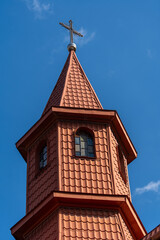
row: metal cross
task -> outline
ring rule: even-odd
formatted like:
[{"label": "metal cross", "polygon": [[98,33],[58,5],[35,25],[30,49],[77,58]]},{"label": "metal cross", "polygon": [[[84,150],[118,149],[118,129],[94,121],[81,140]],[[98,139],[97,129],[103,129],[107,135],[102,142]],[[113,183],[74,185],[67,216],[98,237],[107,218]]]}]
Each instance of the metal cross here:
[{"label": "metal cross", "polygon": [[69,26],[65,24],[61,23],[58,23],[70,31],[70,43],[73,44],[73,33],[81,37],[83,37],[83,35],[73,29],[72,24],[73,23],[71,19],[69,22]]}]

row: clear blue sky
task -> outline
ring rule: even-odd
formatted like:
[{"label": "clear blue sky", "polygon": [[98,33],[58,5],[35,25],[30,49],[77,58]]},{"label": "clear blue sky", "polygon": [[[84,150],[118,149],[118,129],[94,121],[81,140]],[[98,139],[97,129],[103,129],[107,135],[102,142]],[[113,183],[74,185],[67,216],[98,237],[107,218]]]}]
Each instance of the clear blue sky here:
[{"label": "clear blue sky", "polygon": [[160,112],[160,0],[106,0],[102,1],[92,0],[71,1],[57,0],[0,0],[0,74],[1,84],[0,91],[1,115],[0,119],[1,133],[0,143],[1,163],[0,186],[0,205],[1,239],[5,240],[12,239],[9,228],[25,215],[26,175],[26,164],[15,147],[15,142],[39,119],[51,92],[56,82],[68,55],[67,47],[68,41],[68,32],[58,24],[61,21],[67,24],[69,19],[73,20],[75,29],[80,30],[85,35],[83,39],[76,40],[77,44],[77,56],[100,100],[105,109],[117,109],[126,129],[138,152],[138,158],[129,165],[129,173],[133,204],[148,232],[160,223]]}]

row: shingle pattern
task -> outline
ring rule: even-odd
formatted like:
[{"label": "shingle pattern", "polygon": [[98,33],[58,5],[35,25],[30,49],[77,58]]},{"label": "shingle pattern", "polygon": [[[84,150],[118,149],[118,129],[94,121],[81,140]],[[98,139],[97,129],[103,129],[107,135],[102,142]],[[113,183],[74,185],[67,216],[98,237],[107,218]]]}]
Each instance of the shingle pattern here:
[{"label": "shingle pattern", "polygon": [[73,208],[63,208],[61,209],[62,229],[62,234],[61,239],[66,240],[81,239],[94,240],[92,239],[101,240],[105,239],[110,240],[123,240],[119,222],[118,220],[118,216],[116,211],[109,211],[89,209]]},{"label": "shingle pattern", "polygon": [[134,240],[134,239],[129,230],[121,215],[119,213],[119,216],[122,228],[123,232],[125,236],[125,239],[128,240]]},{"label": "shingle pattern", "polygon": [[64,66],[62,71],[56,84],[51,94],[44,110],[42,115],[43,115],[53,106],[60,106],[60,102],[62,97],[63,92],[66,79],[66,76],[68,71],[70,60],[71,55],[69,53],[69,55]]},{"label": "shingle pattern", "polygon": [[51,95],[43,113],[44,114],[53,106],[71,107],[76,108],[83,108],[98,109],[102,109],[102,107],[92,87],[81,66],[78,60],[74,51],[71,51],[68,57],[64,67],[56,85]]},{"label": "shingle pattern", "polygon": [[125,183],[119,171],[118,162],[117,153],[116,148],[118,144],[116,137],[113,131],[111,131],[111,144],[113,156],[113,171],[115,178],[115,193],[118,194],[123,195],[127,195],[131,200],[130,190],[128,174],[127,161],[124,154],[122,153],[124,157],[125,170],[127,177],[126,176],[127,182]]},{"label": "shingle pattern", "polygon": [[[61,148],[60,146],[61,151],[62,171],[61,170],[62,176],[62,183],[60,190],[64,191],[77,192],[87,193],[102,194],[113,194],[113,189],[111,177],[111,172],[109,160],[108,155],[108,148],[107,129],[105,124],[94,124],[83,122],[73,121],[67,122],[64,121],[60,123]],[[94,132],[95,138],[96,159],[82,158],[78,157],[78,158],[74,157],[74,132],[80,127],[84,127],[84,126],[90,129]]]},{"label": "shingle pattern", "polygon": [[145,236],[142,240],[146,240],[157,239],[157,240],[160,238],[154,238],[159,232],[160,234],[160,225],[159,225],[155,228]]},{"label": "shingle pattern", "polygon": [[58,232],[58,211],[57,211],[53,213],[44,221],[28,234],[25,238],[25,240],[57,240],[59,239]]},{"label": "shingle pattern", "polygon": [[71,58],[70,67],[68,75],[68,79],[67,79],[65,92],[62,99],[62,106],[68,107],[83,108],[98,109],[102,109],[102,107],[92,87],[83,70],[78,60],[74,51],[71,54]]},{"label": "shingle pattern", "polygon": [[[32,146],[29,151],[27,163],[28,167],[27,172],[28,170],[28,175],[27,173],[28,178],[27,180],[28,182],[27,187],[28,185],[27,194],[27,212],[31,211],[31,210],[39,204],[42,200],[53,191],[58,189],[58,180],[57,174],[58,170],[57,161],[57,127],[53,126],[33,145]],[[44,171],[40,172],[36,177],[36,160],[37,148],[42,140],[45,140],[43,139],[47,139],[48,144],[47,159],[47,165]]]}]

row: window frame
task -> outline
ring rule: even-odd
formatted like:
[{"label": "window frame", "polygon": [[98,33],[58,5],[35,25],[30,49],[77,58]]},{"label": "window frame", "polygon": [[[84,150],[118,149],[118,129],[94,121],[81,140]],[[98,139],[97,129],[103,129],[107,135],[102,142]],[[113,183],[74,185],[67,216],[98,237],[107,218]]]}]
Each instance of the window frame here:
[{"label": "window frame", "polygon": [[[95,139],[93,131],[90,129],[85,127],[81,127],[77,129],[76,130],[74,134],[74,157],[77,158],[81,158],[85,159],[83,158],[87,159],[85,158],[90,159],[96,159],[96,154],[95,143]],[[95,155],[91,157],[89,156],[80,156],[76,155],[76,136],[79,137],[78,132],[82,132],[80,131],[84,132],[92,137],[93,143],[93,155]],[[81,141],[80,143],[80,149],[81,147]]]},{"label": "window frame", "polygon": [[[48,145],[49,145],[47,140],[45,139],[41,141],[38,145],[35,151],[36,151],[35,154],[35,177],[39,177],[37,176],[42,173],[45,169],[49,167],[50,163],[49,165],[49,150]],[[40,154],[42,150],[46,145],[47,149],[47,161],[45,166],[41,168],[40,167]]]},{"label": "window frame", "polygon": [[122,178],[126,185],[127,181],[127,177],[125,164],[125,160],[123,154],[123,152],[120,146],[118,145],[117,144],[116,149],[117,154],[118,166],[119,172]]},{"label": "window frame", "polygon": [[[40,170],[44,169],[47,165],[48,153],[48,148],[46,143],[42,148],[41,146],[41,150],[39,152],[39,168]],[[45,155],[46,153],[46,157],[45,159]],[[43,157],[43,158],[40,157],[44,156]],[[42,167],[41,165],[42,163]]]}]

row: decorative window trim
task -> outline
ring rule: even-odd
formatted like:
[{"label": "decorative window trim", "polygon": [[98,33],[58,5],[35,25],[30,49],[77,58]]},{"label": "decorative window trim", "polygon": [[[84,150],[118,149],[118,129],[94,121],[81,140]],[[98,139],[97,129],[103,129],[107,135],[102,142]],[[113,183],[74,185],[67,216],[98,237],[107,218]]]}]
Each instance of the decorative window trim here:
[{"label": "decorative window trim", "polygon": [[118,166],[120,174],[122,178],[126,185],[127,179],[127,178],[125,166],[125,162],[123,161],[125,161],[123,156],[122,151],[119,145],[117,145],[116,148],[118,162]]},{"label": "decorative window trim", "polygon": [[[95,139],[94,134],[92,130],[86,127],[79,127],[81,128],[77,128],[74,134],[74,157],[76,158],[91,159],[96,159],[95,143]],[[76,136],[80,136],[78,134],[78,132],[82,132],[80,131],[84,132],[92,137],[93,143],[93,155],[95,156],[83,156],[79,155],[81,156],[76,155],[76,145],[79,145],[77,144],[76,143]],[[81,148],[81,144],[80,142],[80,146]]]}]

